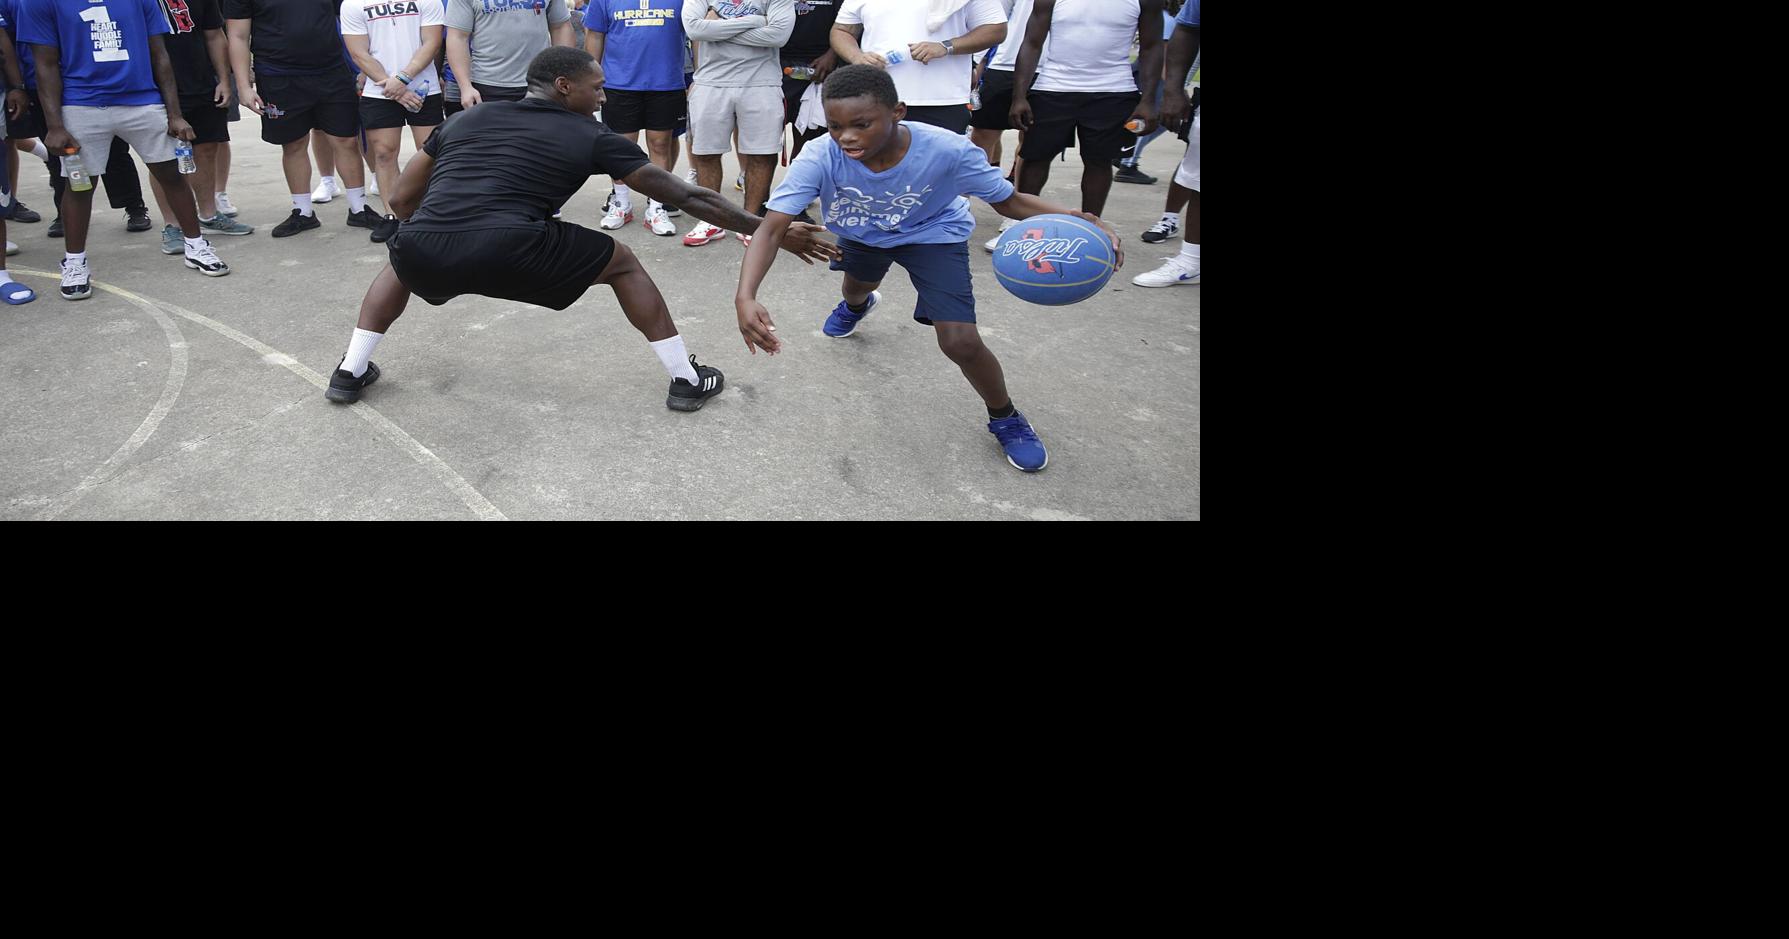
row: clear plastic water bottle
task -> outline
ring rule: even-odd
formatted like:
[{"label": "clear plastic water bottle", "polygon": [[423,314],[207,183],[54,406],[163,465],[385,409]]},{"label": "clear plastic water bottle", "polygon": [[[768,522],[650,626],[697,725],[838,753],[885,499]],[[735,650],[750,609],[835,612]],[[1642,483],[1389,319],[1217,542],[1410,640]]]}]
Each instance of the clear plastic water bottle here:
[{"label": "clear plastic water bottle", "polygon": [[62,161],[69,187],[76,191],[87,191],[93,189],[93,182],[85,167],[82,159],[77,148],[70,147],[65,149]]},{"label": "clear plastic water bottle", "polygon": [[973,111],[981,110],[982,102],[979,88],[972,89],[971,96],[968,106],[968,110]]},{"label": "clear plastic water bottle", "polygon": [[176,138],[174,152],[178,170],[182,174],[192,174],[196,172],[196,165],[192,143]]},{"label": "clear plastic water bottle", "polygon": [[430,95],[432,91],[432,84],[426,79],[422,79],[409,86],[409,90],[413,92],[421,99],[416,108],[406,108],[413,112],[419,112],[423,104]]},{"label": "clear plastic water bottle", "polygon": [[808,67],[785,67],[783,70],[785,76],[797,80],[809,81],[814,80],[816,73],[815,69]]},{"label": "clear plastic water bottle", "polygon": [[898,64],[905,61],[909,58],[908,50],[903,47],[887,49],[879,54],[885,61],[890,66]]}]

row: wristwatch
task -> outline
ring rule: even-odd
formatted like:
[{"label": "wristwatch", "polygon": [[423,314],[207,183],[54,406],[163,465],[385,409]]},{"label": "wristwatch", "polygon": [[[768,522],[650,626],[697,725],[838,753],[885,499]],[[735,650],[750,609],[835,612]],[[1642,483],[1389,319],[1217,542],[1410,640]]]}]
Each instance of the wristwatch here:
[{"label": "wristwatch", "polygon": [[954,54],[954,46],[953,41],[948,39],[941,42],[941,44],[945,50],[947,56]]}]

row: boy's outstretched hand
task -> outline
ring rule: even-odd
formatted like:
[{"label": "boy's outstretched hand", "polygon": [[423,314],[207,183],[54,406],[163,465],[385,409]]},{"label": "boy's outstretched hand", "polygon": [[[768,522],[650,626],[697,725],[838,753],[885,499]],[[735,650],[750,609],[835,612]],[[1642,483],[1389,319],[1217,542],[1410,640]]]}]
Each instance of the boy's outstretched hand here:
[{"label": "boy's outstretched hand", "polygon": [[767,309],[756,300],[736,300],[736,310],[740,330],[750,353],[754,355],[759,347],[772,356],[781,350],[781,342],[775,334],[776,328]]},{"label": "boy's outstretched hand", "polygon": [[1115,230],[1096,215],[1082,211],[1072,211],[1070,214],[1096,224],[1107,233],[1113,244],[1116,260],[1115,268],[1123,268],[1124,254],[1120,236]]},{"label": "boy's outstretched hand", "polygon": [[830,262],[838,259],[843,255],[834,243],[820,240],[817,236],[826,232],[825,227],[801,222],[792,222],[783,238],[781,247],[799,257],[810,266],[817,260]]}]

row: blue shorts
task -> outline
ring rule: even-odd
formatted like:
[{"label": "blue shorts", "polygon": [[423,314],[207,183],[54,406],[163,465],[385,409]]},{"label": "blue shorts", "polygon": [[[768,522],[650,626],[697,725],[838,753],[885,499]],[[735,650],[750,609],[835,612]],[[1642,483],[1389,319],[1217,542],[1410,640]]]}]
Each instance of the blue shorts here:
[{"label": "blue shorts", "polygon": [[899,263],[906,271],[919,296],[913,319],[926,325],[942,322],[976,323],[976,317],[968,259],[968,243],[916,244],[885,248],[874,247],[842,237],[837,240],[843,258],[830,264],[832,270],[841,271],[864,283],[881,283],[892,264]]}]

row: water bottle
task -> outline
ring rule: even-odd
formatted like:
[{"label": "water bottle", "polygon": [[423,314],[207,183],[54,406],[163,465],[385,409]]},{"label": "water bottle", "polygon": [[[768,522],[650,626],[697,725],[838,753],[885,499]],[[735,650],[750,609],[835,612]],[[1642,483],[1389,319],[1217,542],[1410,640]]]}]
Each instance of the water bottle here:
[{"label": "water bottle", "polygon": [[979,88],[972,89],[971,96],[968,106],[968,110],[973,111],[981,110],[982,102]]},{"label": "water bottle", "polygon": [[62,161],[69,187],[75,191],[88,191],[92,189],[94,184],[84,165],[77,148],[70,147],[65,149]]},{"label": "water bottle", "polygon": [[182,174],[192,174],[196,172],[196,165],[192,143],[176,138],[174,153],[178,170]]},{"label": "water bottle", "polygon": [[897,47],[881,52],[881,56],[890,67],[908,60],[908,51],[905,47]]},{"label": "water bottle", "polygon": [[811,81],[815,79],[816,72],[813,68],[807,67],[785,67],[783,70],[785,76],[796,80]]},{"label": "water bottle", "polygon": [[427,79],[423,79],[409,86],[409,90],[415,93],[421,100],[415,108],[406,108],[414,113],[420,111],[423,104],[431,93],[432,88],[431,84]]},{"label": "water bottle", "polygon": [[1125,130],[1133,134],[1140,134],[1146,123],[1141,119],[1133,118],[1124,125]]}]

